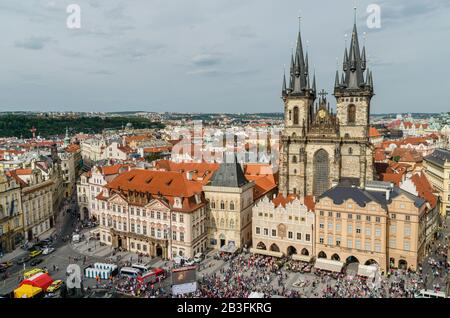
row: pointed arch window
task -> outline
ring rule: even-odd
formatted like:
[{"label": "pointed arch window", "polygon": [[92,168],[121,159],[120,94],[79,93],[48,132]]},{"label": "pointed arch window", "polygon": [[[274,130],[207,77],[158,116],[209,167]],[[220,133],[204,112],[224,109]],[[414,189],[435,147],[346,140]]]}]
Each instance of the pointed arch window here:
[{"label": "pointed arch window", "polygon": [[298,125],[299,123],[299,108],[296,106],[295,108],[294,106],[293,122],[294,125]]},{"label": "pointed arch window", "polygon": [[297,163],[297,156],[294,155],[292,159],[292,163]]},{"label": "pointed arch window", "polygon": [[232,212],[235,208],[235,206],[234,201],[231,201],[230,204],[230,209]]},{"label": "pointed arch window", "polygon": [[347,113],[348,123],[350,125],[354,125],[356,122],[356,106],[352,104],[348,106],[348,115]]},{"label": "pointed arch window", "polygon": [[220,207],[223,211],[225,209],[225,205],[224,201],[221,201],[220,206]]}]

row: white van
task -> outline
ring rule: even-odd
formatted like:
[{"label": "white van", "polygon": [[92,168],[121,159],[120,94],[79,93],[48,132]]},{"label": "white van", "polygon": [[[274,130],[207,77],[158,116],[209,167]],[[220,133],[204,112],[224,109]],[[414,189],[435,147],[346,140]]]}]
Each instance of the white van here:
[{"label": "white van", "polygon": [[152,269],[151,265],[147,264],[141,264],[135,263],[137,264],[132,264],[131,267],[134,268],[135,268],[139,270],[143,273],[145,273],[151,270]]},{"label": "white van", "polygon": [[79,243],[80,241],[80,235],[78,234],[76,234],[72,236],[72,242],[75,243]]},{"label": "white van", "polygon": [[415,298],[447,298],[445,292],[439,291],[441,292],[436,292],[431,290],[427,290],[421,289],[415,296]]},{"label": "white van", "polygon": [[120,275],[123,276],[134,278],[136,278],[141,275],[141,270],[135,268],[129,267],[122,267],[120,271]]}]

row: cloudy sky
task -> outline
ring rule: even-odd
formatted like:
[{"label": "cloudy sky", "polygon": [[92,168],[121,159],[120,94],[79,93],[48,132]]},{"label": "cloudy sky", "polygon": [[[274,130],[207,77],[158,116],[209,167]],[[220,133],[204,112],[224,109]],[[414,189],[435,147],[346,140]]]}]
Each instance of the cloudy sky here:
[{"label": "cloudy sky", "polygon": [[[284,64],[289,64],[291,49],[296,39],[299,10],[302,17],[302,37],[308,42],[311,66],[315,65],[318,88],[332,92],[337,60],[341,63],[345,44],[345,34],[352,32],[354,0],[51,0],[0,0],[1,37],[0,46],[0,111],[17,110],[123,111],[128,110],[188,112],[278,112],[283,110],[280,92]],[[365,32],[370,67],[373,68],[376,96],[373,101],[372,112],[433,112],[450,111],[450,104],[446,99],[450,84],[450,0],[358,0],[358,24],[360,36]],[[74,3],[81,7],[81,29],[67,29],[67,5]],[[381,29],[367,28],[367,6],[373,3],[381,6]]]}]

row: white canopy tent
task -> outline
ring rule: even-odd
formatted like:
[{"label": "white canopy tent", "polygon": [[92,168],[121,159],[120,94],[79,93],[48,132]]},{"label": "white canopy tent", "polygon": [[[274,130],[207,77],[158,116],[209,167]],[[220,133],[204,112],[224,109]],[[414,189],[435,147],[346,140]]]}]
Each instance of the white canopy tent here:
[{"label": "white canopy tent", "polygon": [[377,271],[378,270],[376,266],[372,265],[363,265],[359,264],[358,269],[358,276],[370,277],[374,275]]},{"label": "white canopy tent", "polygon": [[321,258],[318,258],[315,263],[314,267],[318,269],[333,272],[341,272],[342,269],[344,265],[344,263],[337,261],[333,260],[329,260]]},{"label": "white canopy tent", "polygon": [[251,253],[258,254],[275,257],[277,258],[281,258],[283,255],[283,253],[281,252],[277,252],[265,250],[252,248],[250,250]]},{"label": "white canopy tent", "polygon": [[312,257],[310,256],[298,254],[293,254],[292,257],[293,260],[306,262],[310,262]]}]

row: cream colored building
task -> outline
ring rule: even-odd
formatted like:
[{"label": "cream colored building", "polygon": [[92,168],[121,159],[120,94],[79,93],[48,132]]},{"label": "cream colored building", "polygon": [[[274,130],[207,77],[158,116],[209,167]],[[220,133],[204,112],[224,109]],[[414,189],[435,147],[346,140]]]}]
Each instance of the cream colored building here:
[{"label": "cream colored building", "polygon": [[23,176],[19,176],[17,177],[23,181],[20,182],[22,189],[22,195],[21,199],[23,215],[23,225],[25,237],[28,241],[39,239],[39,236],[50,230],[54,225],[53,195],[54,183],[52,179],[48,178],[44,178],[41,171],[35,168],[32,172],[28,181],[24,181]]},{"label": "cream colored building", "polygon": [[253,207],[252,230],[252,241],[253,247],[252,251],[257,253],[276,256],[284,255],[291,256],[295,259],[306,261],[310,260],[314,254],[314,247],[313,242],[315,217],[312,209],[296,196],[292,195],[285,197],[280,194],[271,201],[266,196]]},{"label": "cream colored building", "polygon": [[203,187],[204,193],[209,205],[208,215],[209,219],[208,230],[209,247],[215,249],[223,249],[227,248],[234,249],[249,246],[252,238],[251,227],[254,182],[250,182],[246,179],[243,171],[241,165],[237,163],[235,158],[233,162],[222,163],[207,185]]},{"label": "cream colored building", "polygon": [[100,224],[100,241],[113,247],[165,259],[179,255],[191,258],[197,253],[206,251],[207,245],[206,216],[206,202],[201,190],[202,185],[198,182],[187,180],[185,174],[177,172],[155,171],[135,169],[121,174],[105,186],[105,190],[96,196],[99,204],[92,213],[99,216]]},{"label": "cream colored building", "polygon": [[96,137],[84,140],[80,143],[81,151],[81,155],[83,159],[88,162],[96,162],[102,160],[106,158],[106,150],[107,144],[105,138],[101,137]]},{"label": "cream colored building", "polygon": [[13,250],[20,244],[23,238],[23,218],[21,204],[21,189],[19,183],[16,182],[14,178],[8,177],[2,172],[0,175],[0,254],[4,254]]},{"label": "cream colored building", "polygon": [[440,211],[441,215],[446,217],[450,216],[450,151],[443,149],[436,149],[432,154],[424,158],[424,164],[425,172],[429,181],[433,187],[439,197]]},{"label": "cream colored building", "polygon": [[348,264],[356,262],[362,265],[378,264],[381,270],[386,271],[389,267],[417,269],[417,265],[424,255],[426,220],[425,212],[426,208],[425,200],[384,182],[369,182],[364,190],[356,187],[337,186],[324,193],[318,200],[315,207],[316,214],[315,249],[317,258],[324,258]]}]

